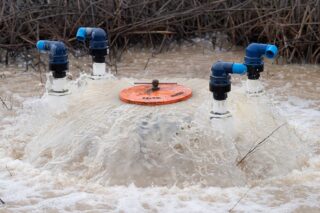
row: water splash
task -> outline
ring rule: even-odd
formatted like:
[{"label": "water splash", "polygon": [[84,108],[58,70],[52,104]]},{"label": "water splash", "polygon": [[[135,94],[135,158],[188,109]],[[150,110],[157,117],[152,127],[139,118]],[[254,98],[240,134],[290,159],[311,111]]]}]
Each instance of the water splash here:
[{"label": "water splash", "polygon": [[[21,115],[15,129],[15,136],[9,140],[20,140],[19,147],[13,145],[9,149],[13,152],[20,152],[18,157],[42,169],[62,173],[88,181],[105,185],[133,184],[144,187],[152,185],[167,186],[173,185],[184,186],[200,183],[207,186],[228,186],[245,185],[249,181],[258,180],[285,174],[303,165],[306,151],[301,147],[299,139],[291,128],[287,127],[280,130],[261,148],[254,153],[241,167],[237,166],[237,162],[256,142],[265,137],[265,133],[269,132],[282,122],[281,117],[275,117],[272,108],[265,97],[250,99],[245,95],[245,91],[238,87],[234,87],[234,92],[230,94],[229,105],[233,117],[225,120],[210,121],[211,95],[202,85],[207,84],[205,80],[196,79],[190,80],[174,79],[178,82],[182,81],[195,91],[193,98],[187,101],[167,106],[151,107],[124,104],[118,98],[118,93],[122,88],[131,84],[134,79],[124,79],[120,80],[88,81],[84,90],[77,90],[67,97],[52,97],[46,96],[29,104]],[[17,157],[15,153],[11,157]]]}]

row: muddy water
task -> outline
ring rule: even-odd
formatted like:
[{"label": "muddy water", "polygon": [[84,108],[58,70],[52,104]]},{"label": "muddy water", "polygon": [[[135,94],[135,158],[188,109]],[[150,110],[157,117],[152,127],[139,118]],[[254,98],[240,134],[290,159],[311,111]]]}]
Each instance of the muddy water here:
[{"label": "muddy water", "polygon": [[[1,79],[1,93],[11,110],[1,108],[0,174],[0,198],[7,203],[0,206],[0,212],[73,212],[77,211],[102,212],[225,212],[234,207],[235,212],[273,211],[278,212],[316,212],[320,210],[320,150],[319,142],[320,111],[319,91],[320,67],[308,65],[275,65],[268,62],[262,80],[267,90],[265,95],[257,98],[247,97],[244,91],[244,77],[234,76],[232,90],[227,101],[233,117],[227,120],[208,120],[212,96],[208,91],[208,75],[212,63],[217,60],[242,61],[243,50],[228,52],[213,49],[204,41],[194,45],[175,46],[167,53],[154,55],[148,50],[129,50],[117,66],[117,79],[94,81],[83,78],[69,82],[73,94],[64,97],[42,96],[45,84],[39,84],[39,76],[32,73],[23,73],[16,68],[1,69],[5,77]],[[190,100],[172,105],[156,107],[147,107],[123,104],[118,99],[119,91],[137,81],[155,79],[181,83],[193,89],[193,96]],[[90,59],[85,58],[80,60],[72,60],[71,71],[75,80],[81,70],[89,73]],[[281,126],[267,141],[238,166],[237,163],[249,150],[279,127]]]}]

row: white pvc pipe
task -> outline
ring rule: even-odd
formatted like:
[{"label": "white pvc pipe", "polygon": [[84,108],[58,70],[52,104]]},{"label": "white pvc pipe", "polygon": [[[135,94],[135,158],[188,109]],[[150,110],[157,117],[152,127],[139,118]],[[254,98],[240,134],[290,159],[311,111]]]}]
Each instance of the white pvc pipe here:
[{"label": "white pvc pipe", "polygon": [[227,107],[227,103],[226,100],[222,100],[220,101],[213,99],[212,109],[212,113],[217,114],[224,114],[228,113]]},{"label": "white pvc pipe", "polygon": [[210,119],[215,118],[226,118],[231,116],[231,115],[227,108],[227,102],[228,101],[224,100],[219,101],[214,99],[212,105],[212,111],[210,113]]},{"label": "white pvc pipe", "polygon": [[52,81],[51,90],[54,92],[64,92],[68,90],[67,87],[67,81],[66,77],[62,78],[53,78]]},{"label": "white pvc pipe", "polygon": [[260,81],[260,80],[256,79],[258,80],[253,80],[247,79],[246,84],[246,90],[248,94],[258,94],[263,92],[264,90],[264,89]]},{"label": "white pvc pipe", "polygon": [[93,71],[92,75],[95,76],[105,76],[106,74],[106,64],[104,63],[93,63]]}]

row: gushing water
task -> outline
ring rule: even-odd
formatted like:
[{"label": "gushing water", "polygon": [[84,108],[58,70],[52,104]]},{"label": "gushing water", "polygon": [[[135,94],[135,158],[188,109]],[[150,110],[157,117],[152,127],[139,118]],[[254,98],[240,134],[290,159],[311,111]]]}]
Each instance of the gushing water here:
[{"label": "gushing water", "polygon": [[260,95],[258,94],[263,93],[263,86],[260,80],[253,80],[247,79],[246,84],[246,90],[248,94],[253,95]]},{"label": "gushing water", "polygon": [[[245,185],[248,181],[267,178],[285,174],[302,166],[305,159],[306,150],[301,146],[300,141],[293,130],[287,125],[281,129],[262,147],[254,153],[239,167],[237,163],[250,149],[276,127],[284,122],[281,118],[275,117],[266,99],[249,99],[241,88],[234,88],[235,92],[230,95],[230,107],[233,117],[227,120],[221,119],[210,120],[210,115],[212,96],[203,85],[207,84],[206,80],[195,79],[191,80],[177,79],[193,89],[195,95],[191,100],[172,105],[156,107],[149,107],[124,104],[118,100],[119,90],[133,83],[132,79],[98,81],[90,81],[83,91],[73,91],[71,95],[66,98],[45,96],[41,99],[26,106],[25,112],[19,120],[11,137],[20,138],[20,147],[13,146],[9,148],[14,158],[18,157],[40,168],[57,173],[63,172],[68,175],[104,185],[133,184],[144,187],[154,185],[162,186],[202,184],[206,186],[234,186]],[[33,125],[26,129],[26,122]]]},{"label": "gushing water", "polygon": [[[193,50],[183,55],[179,52],[161,55],[151,59],[146,69],[152,78],[138,80],[148,81],[164,72],[173,78],[160,80],[180,83],[193,89],[193,97],[187,101],[171,105],[152,107],[124,104],[117,98],[120,90],[133,84],[136,79],[128,78],[92,81],[85,74],[67,84],[72,94],[58,97],[46,94],[40,97],[28,98],[17,111],[0,111],[1,120],[0,161],[0,197],[6,204],[0,204],[0,211],[9,212],[73,212],[82,211],[105,212],[226,212],[236,204],[235,211],[250,211],[309,212],[319,210],[320,197],[319,150],[319,108],[318,95],[314,91],[318,91],[317,72],[310,71],[313,67],[287,66],[273,66],[276,70],[270,74],[266,88],[269,92],[258,97],[253,97],[246,94],[245,82],[240,82],[236,78],[228,99],[228,109],[232,116],[225,119],[209,119],[212,108],[212,95],[208,90],[208,80],[199,79],[176,78],[172,76],[194,77],[195,70],[199,71],[198,75],[207,78],[209,72],[200,72],[209,69],[213,60],[211,55],[203,55],[202,49],[198,55]],[[1,81],[0,90],[18,91],[12,100],[24,100],[31,95],[26,91],[19,88],[38,87],[30,83],[35,76],[23,75],[12,77],[8,74],[8,78]],[[135,56],[137,64],[127,57],[128,65],[119,64],[120,75],[138,73],[144,68],[148,55]],[[186,67],[175,66],[169,73],[167,64],[173,64],[177,61]],[[234,53],[223,53],[220,57],[229,57],[234,61]],[[309,83],[298,80],[310,77]],[[204,68],[195,64],[192,60],[197,60]],[[290,70],[308,69],[296,72]],[[12,83],[6,86],[7,81]]]}]

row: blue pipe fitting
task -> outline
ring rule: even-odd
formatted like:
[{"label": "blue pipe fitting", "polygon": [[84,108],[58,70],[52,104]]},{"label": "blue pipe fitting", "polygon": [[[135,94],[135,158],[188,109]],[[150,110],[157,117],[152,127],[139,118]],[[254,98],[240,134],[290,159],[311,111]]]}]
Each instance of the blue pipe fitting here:
[{"label": "blue pipe fitting", "polygon": [[91,30],[89,28],[81,27],[80,27],[77,32],[76,36],[77,40],[81,41],[85,41],[86,40],[87,32],[87,31]]},{"label": "blue pipe fitting", "polygon": [[68,56],[68,52],[66,47],[64,43],[60,41],[39,40],[36,45],[37,49],[41,51],[44,51],[49,52],[49,68],[53,73],[53,77],[56,78],[64,78],[66,75],[66,70],[68,70],[68,63],[69,65]]},{"label": "blue pipe fitting", "polygon": [[93,57],[93,61],[99,63],[104,63],[105,61],[105,56],[107,55],[108,43],[108,36],[106,32],[102,29],[100,28],[80,27],[77,32],[76,36],[77,40],[81,41],[85,41],[87,39],[86,38],[90,37],[89,50],[90,55]]},{"label": "blue pipe fitting", "polygon": [[213,94],[214,99],[217,100],[226,100],[227,98],[227,93],[231,91],[231,80],[230,82],[231,77],[230,74],[243,74],[247,71],[247,67],[244,65],[239,63],[227,62],[225,62],[219,61],[212,65],[210,78],[209,87],[210,90]]},{"label": "blue pipe fitting", "polygon": [[276,57],[278,52],[278,48],[274,45],[269,44],[251,43],[246,49],[246,55],[244,59],[244,64],[247,66],[248,72],[247,71],[248,79],[255,80],[259,79],[260,75],[261,71],[262,73],[264,69],[263,55],[264,56],[269,59],[272,59]]}]

